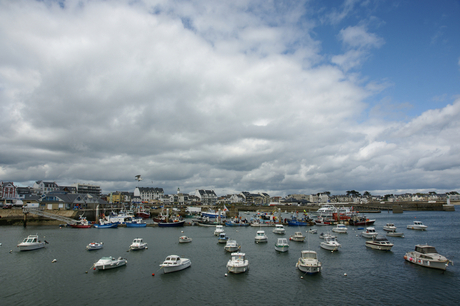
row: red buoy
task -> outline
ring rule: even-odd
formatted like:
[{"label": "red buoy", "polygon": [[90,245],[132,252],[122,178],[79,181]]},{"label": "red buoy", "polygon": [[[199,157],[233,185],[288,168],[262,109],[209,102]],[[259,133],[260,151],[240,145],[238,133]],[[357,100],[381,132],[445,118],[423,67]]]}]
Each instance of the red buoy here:
[{"label": "red buoy", "polygon": [[152,276],[155,276],[155,273],[152,273]]}]

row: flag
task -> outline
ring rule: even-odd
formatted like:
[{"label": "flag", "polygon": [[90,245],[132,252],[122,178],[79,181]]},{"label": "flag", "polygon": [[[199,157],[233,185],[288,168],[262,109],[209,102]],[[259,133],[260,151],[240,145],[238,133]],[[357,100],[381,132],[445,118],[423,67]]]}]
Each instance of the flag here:
[{"label": "flag", "polygon": [[227,207],[224,205],[224,207],[223,211],[228,211]]}]

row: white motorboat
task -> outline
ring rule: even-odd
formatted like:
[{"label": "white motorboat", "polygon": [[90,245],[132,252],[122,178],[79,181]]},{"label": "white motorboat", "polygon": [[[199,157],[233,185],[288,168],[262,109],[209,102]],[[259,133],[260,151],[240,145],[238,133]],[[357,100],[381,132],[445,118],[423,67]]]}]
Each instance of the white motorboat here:
[{"label": "white motorboat", "polygon": [[219,234],[224,232],[224,230],[223,225],[216,225],[216,230],[215,228],[214,234],[215,236],[219,236]]},{"label": "white motorboat", "polygon": [[304,241],[306,237],[300,232],[295,232],[294,235],[290,236],[290,240],[298,242],[302,242]]},{"label": "white motorboat", "polygon": [[236,242],[238,241],[231,239],[233,240],[228,240],[225,246],[224,247],[225,251],[232,253],[232,252],[236,252],[240,249],[240,245]]},{"label": "white motorboat", "polygon": [[95,250],[102,249],[103,247],[103,242],[93,242],[89,243],[86,247],[87,250],[92,251],[90,250]]},{"label": "white motorboat", "polygon": [[314,251],[308,250],[304,250],[302,251],[301,252],[301,256],[296,264],[296,268],[300,269],[299,270],[308,274],[315,274],[321,272],[321,268],[322,266],[321,262],[317,259],[317,253]]},{"label": "white motorboat", "polygon": [[404,233],[400,232],[395,232],[396,231],[392,232],[387,232],[387,234],[386,235],[390,237],[400,237],[404,238]]},{"label": "white motorboat", "polygon": [[226,243],[228,240],[228,238],[224,232],[221,232],[218,237],[218,243]]},{"label": "white motorboat", "polygon": [[308,233],[313,234],[317,234],[317,229],[311,229],[307,231]]},{"label": "white motorboat", "polygon": [[285,234],[285,229],[283,225],[281,224],[275,224],[275,228],[273,229],[273,233],[278,234]]},{"label": "white motorboat", "polygon": [[367,227],[366,230],[361,233],[362,237],[368,238],[372,238],[377,236],[378,235],[378,231],[377,233],[374,227]]},{"label": "white motorboat", "polygon": [[19,246],[20,251],[27,251],[39,249],[45,247],[46,240],[42,241],[40,241],[38,235],[29,235],[29,236],[22,241],[22,242],[17,245],[18,248]]},{"label": "white motorboat", "polygon": [[378,250],[387,251],[391,250],[394,244],[390,243],[387,238],[379,236],[376,237],[373,237],[372,240],[366,241],[365,243],[366,247],[367,247]]},{"label": "white motorboat", "polygon": [[246,272],[249,268],[249,263],[245,256],[245,253],[237,252],[231,254],[232,258],[228,261],[227,266],[227,268],[228,272],[235,273],[235,274],[242,273]]},{"label": "white motorboat", "polygon": [[334,251],[338,251],[338,250],[341,246],[342,245],[338,243],[335,237],[325,237],[323,242],[320,243],[320,247],[327,250]]},{"label": "white motorboat", "polygon": [[340,233],[347,233],[347,227],[343,224],[337,224],[337,226],[332,229],[333,232]]},{"label": "white motorboat", "polygon": [[413,224],[411,225],[407,225],[407,229],[417,230],[421,230],[423,231],[427,229],[427,226],[425,225],[420,221],[413,221]]},{"label": "white motorboat", "polygon": [[141,250],[146,249],[148,248],[148,244],[144,242],[142,238],[135,238],[130,246],[130,250]]},{"label": "white motorboat", "polygon": [[276,243],[275,246],[275,250],[281,252],[287,252],[289,250],[289,246],[288,241],[286,238],[278,238]]},{"label": "white motorboat", "polygon": [[415,264],[430,268],[445,270],[448,266],[448,264],[453,262],[449,260],[444,256],[440,255],[433,246],[425,245],[416,245],[414,251],[409,252],[404,255],[405,260]]},{"label": "white motorboat", "polygon": [[120,257],[117,259],[111,256],[108,257],[103,257],[93,265],[95,269],[100,270],[106,270],[116,268],[127,265],[127,259]]},{"label": "white motorboat", "polygon": [[184,258],[179,257],[181,256],[175,255],[168,255],[165,260],[160,266],[163,270],[165,274],[168,273],[179,271],[187,268],[191,266],[191,262],[190,259]]},{"label": "white motorboat", "polygon": [[320,239],[324,239],[330,237],[337,238],[337,236],[332,235],[328,233],[320,233],[319,236]]},{"label": "white motorboat", "polygon": [[179,239],[179,243],[188,243],[192,242],[192,238],[185,236],[180,236]]},{"label": "white motorboat", "polygon": [[255,238],[255,243],[264,243],[268,242],[268,238],[265,233],[266,232],[262,230],[258,230],[260,231],[257,231]]},{"label": "white motorboat", "polygon": [[394,223],[386,223],[386,224],[383,228],[384,231],[391,232],[395,232],[396,230],[396,225],[395,227]]}]

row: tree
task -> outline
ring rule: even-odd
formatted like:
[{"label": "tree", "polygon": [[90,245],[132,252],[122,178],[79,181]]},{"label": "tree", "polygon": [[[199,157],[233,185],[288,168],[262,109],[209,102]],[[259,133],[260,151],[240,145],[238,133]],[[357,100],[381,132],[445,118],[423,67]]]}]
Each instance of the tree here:
[{"label": "tree", "polygon": [[361,195],[358,191],[354,190],[350,190],[352,191],[347,191],[347,196],[358,197],[362,196]]},{"label": "tree", "polygon": [[371,197],[372,196],[370,192],[366,191],[363,193],[364,198],[365,197]]}]

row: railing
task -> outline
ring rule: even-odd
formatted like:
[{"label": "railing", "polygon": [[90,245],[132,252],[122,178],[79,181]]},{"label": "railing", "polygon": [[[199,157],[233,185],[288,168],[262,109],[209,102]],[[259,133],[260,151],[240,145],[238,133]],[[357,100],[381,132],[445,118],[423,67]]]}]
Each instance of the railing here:
[{"label": "railing", "polygon": [[74,224],[78,223],[74,219],[62,216],[57,215],[52,213],[46,212],[42,210],[35,208],[31,208],[27,207],[22,209],[25,214],[28,213],[29,213],[43,217],[45,217],[51,219],[57,220],[68,223],[69,224]]}]

